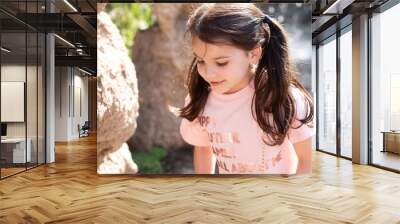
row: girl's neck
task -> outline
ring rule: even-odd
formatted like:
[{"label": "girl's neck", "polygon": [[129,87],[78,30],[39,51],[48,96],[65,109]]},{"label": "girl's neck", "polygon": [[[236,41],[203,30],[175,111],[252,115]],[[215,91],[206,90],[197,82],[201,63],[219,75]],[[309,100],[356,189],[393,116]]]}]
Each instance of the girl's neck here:
[{"label": "girl's neck", "polygon": [[231,91],[228,93],[218,93],[212,90],[210,94],[213,96],[214,99],[221,101],[227,102],[232,101],[247,95],[251,93],[254,89],[254,85],[253,76],[246,82],[244,83],[247,84],[240,87],[242,88],[238,88],[237,91]]},{"label": "girl's neck", "polygon": [[254,73],[253,75],[252,73],[247,76],[246,75],[246,79],[244,79],[241,84],[237,86],[237,88],[230,90],[229,91],[224,93],[226,95],[233,94],[247,87],[253,79],[254,77]]}]

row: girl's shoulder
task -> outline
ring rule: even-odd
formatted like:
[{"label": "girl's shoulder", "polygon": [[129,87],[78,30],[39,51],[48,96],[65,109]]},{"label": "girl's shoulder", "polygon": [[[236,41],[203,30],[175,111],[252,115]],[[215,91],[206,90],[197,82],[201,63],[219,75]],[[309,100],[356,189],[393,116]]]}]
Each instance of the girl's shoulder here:
[{"label": "girl's shoulder", "polygon": [[298,117],[305,117],[308,113],[312,105],[309,105],[305,93],[300,89],[293,85],[292,84],[289,88],[289,92],[293,98],[295,102],[294,103],[297,116]]},{"label": "girl's shoulder", "polygon": [[304,102],[308,101],[306,99],[306,93],[304,91],[297,87],[293,85],[290,85],[289,88],[289,92],[296,102],[296,104],[303,102]]},{"label": "girl's shoulder", "polygon": [[297,87],[292,84],[289,87],[289,93],[296,99],[300,98],[305,97],[303,92]]}]

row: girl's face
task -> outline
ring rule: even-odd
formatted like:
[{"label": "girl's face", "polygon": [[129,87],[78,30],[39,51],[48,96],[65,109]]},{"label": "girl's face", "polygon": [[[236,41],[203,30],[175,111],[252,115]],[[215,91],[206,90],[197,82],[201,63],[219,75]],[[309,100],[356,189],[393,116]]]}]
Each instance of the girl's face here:
[{"label": "girl's face", "polygon": [[192,38],[192,46],[195,56],[197,59],[197,69],[202,78],[209,83],[211,88],[218,93],[223,94],[228,94],[236,92],[248,85],[254,72],[250,70],[250,65],[257,63],[261,54],[261,48],[260,46],[250,51],[245,51],[232,45],[224,44],[212,44],[204,42],[196,36]]}]

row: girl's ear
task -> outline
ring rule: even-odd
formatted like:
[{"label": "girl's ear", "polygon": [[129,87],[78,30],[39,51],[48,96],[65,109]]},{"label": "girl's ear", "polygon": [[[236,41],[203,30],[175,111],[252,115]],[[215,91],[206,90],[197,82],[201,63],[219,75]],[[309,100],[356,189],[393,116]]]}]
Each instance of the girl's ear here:
[{"label": "girl's ear", "polygon": [[262,48],[260,44],[257,44],[256,47],[249,51],[249,59],[251,64],[258,64],[259,61],[262,53]]}]

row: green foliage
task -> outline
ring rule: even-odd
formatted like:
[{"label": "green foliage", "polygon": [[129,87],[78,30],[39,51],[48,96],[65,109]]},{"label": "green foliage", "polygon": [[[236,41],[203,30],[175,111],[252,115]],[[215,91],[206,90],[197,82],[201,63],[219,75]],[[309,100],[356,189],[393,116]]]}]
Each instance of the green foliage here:
[{"label": "green foliage", "polygon": [[134,43],[134,38],[136,34],[139,30],[145,30],[152,26],[155,22],[155,18],[152,12],[151,4],[147,3],[133,3],[129,4],[123,3],[109,3],[106,7],[106,12],[110,15],[111,19],[116,26],[119,30],[131,57],[132,57],[132,47]]},{"label": "green foliage", "polygon": [[139,173],[142,174],[161,174],[163,173],[163,169],[161,165],[161,161],[167,154],[166,150],[162,148],[154,147],[148,152],[137,152],[133,151],[133,156],[132,156],[134,161],[137,165],[139,169]]}]

